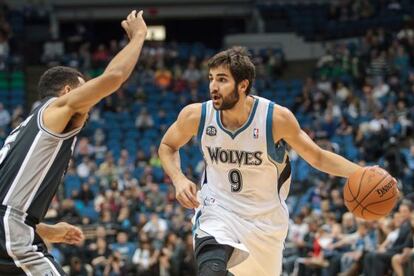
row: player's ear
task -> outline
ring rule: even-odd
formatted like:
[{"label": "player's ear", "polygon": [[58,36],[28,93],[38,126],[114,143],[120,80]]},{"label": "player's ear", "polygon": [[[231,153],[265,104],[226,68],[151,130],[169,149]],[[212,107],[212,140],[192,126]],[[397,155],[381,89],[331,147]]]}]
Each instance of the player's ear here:
[{"label": "player's ear", "polygon": [[238,85],[238,91],[239,91],[244,94],[246,94],[246,91],[248,87],[249,83],[250,82],[246,79],[244,80],[242,80]]},{"label": "player's ear", "polygon": [[72,89],[69,85],[65,85],[61,93],[61,95],[64,95],[71,91]]}]

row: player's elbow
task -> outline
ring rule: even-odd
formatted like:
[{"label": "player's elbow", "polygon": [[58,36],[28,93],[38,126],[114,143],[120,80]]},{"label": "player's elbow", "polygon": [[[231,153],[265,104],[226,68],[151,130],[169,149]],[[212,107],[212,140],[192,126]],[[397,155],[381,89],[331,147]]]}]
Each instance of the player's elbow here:
[{"label": "player's elbow", "polygon": [[160,158],[161,162],[163,162],[163,161],[166,157],[175,154],[173,153],[179,151],[175,149],[166,143],[165,142],[161,142],[159,147],[158,150],[158,155]]},{"label": "player's elbow", "polygon": [[323,158],[324,150],[320,149],[317,149],[312,156],[311,160],[309,160],[309,162],[311,165],[313,167],[319,170],[324,170],[322,169],[323,163],[324,165]]},{"label": "player's elbow", "polygon": [[162,156],[164,152],[163,151],[164,144],[161,142],[159,147],[158,150],[158,155],[161,159],[161,155]]},{"label": "player's elbow", "polygon": [[165,156],[166,150],[168,150],[168,146],[165,143],[161,142],[159,147],[158,150],[158,156],[159,156],[161,161],[163,161],[163,160]]}]

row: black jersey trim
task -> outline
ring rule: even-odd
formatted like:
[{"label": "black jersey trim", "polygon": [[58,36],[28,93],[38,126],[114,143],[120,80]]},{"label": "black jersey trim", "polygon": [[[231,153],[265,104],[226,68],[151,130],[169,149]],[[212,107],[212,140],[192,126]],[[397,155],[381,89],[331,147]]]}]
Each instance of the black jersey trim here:
[{"label": "black jersey trim", "polygon": [[66,133],[60,134],[52,131],[46,128],[43,124],[43,119],[42,121],[43,116],[43,112],[49,104],[58,98],[52,98],[49,100],[42,106],[37,115],[37,123],[40,130],[48,135],[58,139],[67,139],[72,137],[79,133],[82,128],[82,127],[77,128]]}]

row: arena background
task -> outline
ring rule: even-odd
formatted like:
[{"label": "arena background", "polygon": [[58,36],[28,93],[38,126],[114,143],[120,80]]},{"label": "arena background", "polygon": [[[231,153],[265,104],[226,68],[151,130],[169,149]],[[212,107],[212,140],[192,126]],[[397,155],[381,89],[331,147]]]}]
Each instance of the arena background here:
[{"label": "arena background", "polygon": [[[413,130],[414,108],[414,1],[406,0],[303,0],[266,1],[262,0],[116,0],[0,1],[0,144],[14,127],[18,125],[37,103],[36,86],[41,73],[48,67],[59,64],[75,67],[91,77],[99,75],[107,63],[126,41],[119,22],[133,9],[143,9],[150,34],[133,75],[118,92],[103,101],[91,112],[88,124],[80,134],[72,162],[46,217],[47,222],[65,221],[81,226],[87,236],[85,242],[76,246],[50,245],[51,253],[70,275],[195,275],[192,252],[191,221],[192,211],[183,209],[174,199],[174,189],[161,168],[157,150],[161,137],[184,105],[208,100],[207,60],[214,53],[229,46],[240,45],[248,47],[257,67],[256,93],[291,109],[307,133],[324,148],[334,151],[364,165],[379,164],[398,179],[402,197],[394,212],[389,217],[373,222],[358,221],[344,207],[342,192],[344,180],[319,173],[291,151],[293,180],[288,204],[291,216],[291,228],[286,242],[284,275],[348,275],[369,274],[369,265],[385,264],[384,274],[413,275],[412,236],[410,214],[414,181],[414,139]],[[203,165],[198,145],[193,141],[181,151],[181,162],[187,176],[197,181]],[[403,259],[383,261],[381,252],[404,255]],[[412,243],[402,243],[403,238]]]}]

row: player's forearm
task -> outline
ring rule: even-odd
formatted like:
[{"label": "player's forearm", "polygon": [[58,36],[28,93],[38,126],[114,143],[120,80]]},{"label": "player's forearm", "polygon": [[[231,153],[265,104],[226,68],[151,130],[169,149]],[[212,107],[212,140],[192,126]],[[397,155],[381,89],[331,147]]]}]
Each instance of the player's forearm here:
[{"label": "player's forearm", "polygon": [[348,178],[353,173],[360,168],[360,166],[352,162],[341,156],[329,151],[321,150],[317,163],[312,166],[322,171],[332,175]]},{"label": "player's forearm", "polygon": [[71,113],[83,113],[88,112],[91,107],[99,102],[103,98],[108,96],[118,89],[129,77],[137,62],[145,37],[143,36],[136,35],[111,61],[102,75],[89,81],[81,87],[75,90],[75,92],[70,94],[61,104],[70,107]]},{"label": "player's forearm", "polygon": [[160,147],[159,148],[159,156],[164,170],[171,179],[172,179],[173,183],[177,181],[176,180],[185,176],[181,170],[180,159],[179,151],[173,149],[169,146],[165,144],[161,143]]},{"label": "player's forearm", "polygon": [[146,33],[140,33],[135,35],[127,45],[114,57],[105,69],[104,74],[111,71],[115,72],[119,72],[122,78],[122,82],[126,81],[134,69],[137,62],[142,49],[143,44],[145,39]]}]

